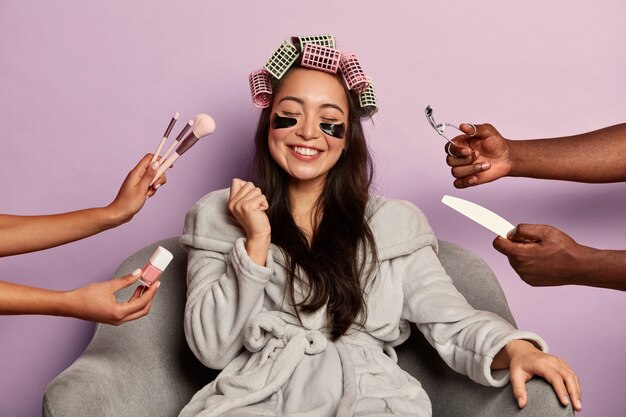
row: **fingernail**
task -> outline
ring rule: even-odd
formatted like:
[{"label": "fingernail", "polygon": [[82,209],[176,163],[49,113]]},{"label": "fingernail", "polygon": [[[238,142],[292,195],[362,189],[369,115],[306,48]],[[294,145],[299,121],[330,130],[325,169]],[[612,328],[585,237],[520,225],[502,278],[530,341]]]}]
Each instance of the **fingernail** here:
[{"label": "fingernail", "polygon": [[157,170],[159,166],[159,162],[158,161],[154,161],[151,165],[151,168],[155,170]]},{"label": "fingernail", "polygon": [[461,153],[461,155],[466,156],[470,156],[472,152],[470,149],[466,148],[462,148]]},{"label": "fingernail", "polygon": [[155,190],[157,190],[161,185],[162,184],[157,184],[152,188]]},{"label": "fingernail", "polygon": [[521,409],[522,407],[523,409],[524,403],[523,397],[518,397],[518,405]]},{"label": "fingernail", "polygon": [[474,177],[473,177],[469,179],[468,180],[468,184],[475,184],[477,181],[478,180]]},{"label": "fingernail", "polygon": [[512,230],[508,232],[507,237],[508,239],[512,239],[516,234],[516,230],[518,229],[515,228],[513,229]]},{"label": "fingernail", "polygon": [[569,405],[569,398],[565,397],[562,398],[562,403],[565,405]]},{"label": "fingernail", "polygon": [[489,162],[485,162],[480,165],[480,169],[483,171],[488,169],[490,168],[490,164]]},{"label": "fingernail", "polygon": [[134,270],[131,274],[132,276],[136,276],[140,275],[141,271],[141,269],[138,269]]},{"label": "fingernail", "polygon": [[156,286],[158,289],[160,287],[161,283],[160,281],[157,281]]}]

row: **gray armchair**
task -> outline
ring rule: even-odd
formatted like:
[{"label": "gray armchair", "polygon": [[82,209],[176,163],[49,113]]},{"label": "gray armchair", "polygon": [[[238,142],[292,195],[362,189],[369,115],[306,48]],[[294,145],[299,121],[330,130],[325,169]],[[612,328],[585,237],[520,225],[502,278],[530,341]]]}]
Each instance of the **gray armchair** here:
[{"label": "gray armchair", "polygon": [[[119,267],[116,276],[122,276],[143,265],[158,244],[174,253],[174,259],[161,278],[162,284],[148,316],[121,326],[97,325],[93,339],[82,355],[67,369],[50,382],[46,390],[43,403],[44,417],[144,417],[175,417],[194,393],[214,378],[217,372],[206,368],[197,360],[187,346],[182,325],[186,293],[186,254],[178,245],[178,238],[174,237],[150,245],[131,256]],[[449,369],[416,329],[409,340],[397,349],[400,365],[418,379],[431,397],[434,417],[505,417],[510,416],[531,417],[574,416],[571,407],[561,406],[550,385],[541,379],[533,379],[527,385],[529,400],[525,409],[519,410],[509,385],[503,388],[484,387]],[[448,242],[440,241],[439,258],[460,291],[474,307],[494,312],[515,324],[504,295],[493,273],[482,260],[465,250]],[[129,288],[120,294],[120,298],[128,300],[134,288]]]}]

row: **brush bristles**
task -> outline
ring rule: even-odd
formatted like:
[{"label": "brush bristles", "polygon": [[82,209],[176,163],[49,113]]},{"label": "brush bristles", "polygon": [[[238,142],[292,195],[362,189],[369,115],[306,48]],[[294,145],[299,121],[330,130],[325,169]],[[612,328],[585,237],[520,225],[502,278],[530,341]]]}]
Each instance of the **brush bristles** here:
[{"label": "brush bristles", "polygon": [[199,114],[194,118],[193,133],[194,135],[199,138],[210,134],[214,132],[216,126],[214,121],[212,117],[206,114]]}]

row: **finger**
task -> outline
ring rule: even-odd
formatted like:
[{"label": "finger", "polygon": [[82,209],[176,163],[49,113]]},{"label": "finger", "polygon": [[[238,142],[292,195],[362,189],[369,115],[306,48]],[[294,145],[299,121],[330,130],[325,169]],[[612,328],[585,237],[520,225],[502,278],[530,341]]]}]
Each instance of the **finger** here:
[{"label": "finger", "polygon": [[470,176],[456,179],[453,183],[454,187],[458,189],[462,189],[478,185],[479,181],[478,182],[478,178],[475,174]]},{"label": "finger", "polygon": [[144,308],[127,316],[123,319],[121,323],[123,323],[135,320],[145,316],[148,314],[151,308],[153,300],[151,300]]},{"label": "finger", "polygon": [[229,201],[233,199],[236,194],[237,196],[237,194],[243,185],[245,185],[245,181],[242,180],[238,178],[233,178],[232,182],[231,183],[230,194]]},{"label": "finger", "polygon": [[459,126],[459,130],[460,130],[467,135],[471,137],[475,137],[477,134],[477,129],[476,125],[468,123],[463,123]]},{"label": "finger", "polygon": [[248,208],[255,210],[260,210],[265,211],[268,207],[268,203],[266,197],[262,194],[257,194],[259,195],[252,196],[245,199],[242,203]]},{"label": "finger", "polygon": [[581,402],[581,390],[579,381],[575,373],[564,363],[564,367],[561,372],[562,377],[565,382],[566,388],[573,405],[576,411],[581,411],[582,407]]},{"label": "finger", "polygon": [[251,182],[245,182],[240,188],[236,195],[235,194],[231,200],[231,204],[236,205],[241,201],[245,200],[247,198],[249,193],[253,192],[258,188]]},{"label": "finger", "polygon": [[468,151],[463,153],[467,156],[459,156],[459,152],[456,151],[452,153],[456,156],[447,155],[446,159],[446,163],[450,166],[459,166],[473,164],[480,155],[479,151],[474,151],[469,148],[462,148],[462,151]]},{"label": "finger", "polygon": [[482,162],[469,165],[451,167],[451,171],[452,175],[456,178],[462,178],[471,176],[489,170],[491,167],[491,163],[484,161],[486,162]]},{"label": "finger", "polygon": [[139,278],[141,273],[141,269],[136,269],[130,274],[117,279],[111,280],[111,286],[114,292],[116,292],[122,289],[134,284]]},{"label": "finger", "polygon": [[552,386],[557,395],[561,404],[565,406],[569,405],[569,398],[568,393],[563,380],[561,376],[558,372],[555,371],[545,372],[545,375],[542,375]]},{"label": "finger", "polygon": [[511,235],[511,239],[516,240],[529,240],[535,242],[539,242],[544,241],[547,235],[548,230],[550,226],[543,225],[529,224],[518,224]]},{"label": "finger", "polygon": [[459,126],[459,130],[463,131],[466,134],[474,139],[484,139],[490,136],[496,132],[495,128],[489,124],[475,124],[463,123]]},{"label": "finger", "polygon": [[140,297],[141,297],[143,291],[144,292],[146,288],[144,285],[139,285],[135,290],[129,301],[131,301]]},{"label": "finger", "polygon": [[158,287],[160,286],[160,282],[158,280],[155,285],[150,286],[140,297],[132,299],[132,297],[127,302],[119,304],[119,307],[124,316],[126,317],[137,312],[142,310],[151,302],[155,295]]},{"label": "finger", "polygon": [[514,396],[517,401],[519,408],[523,408],[526,406],[528,398],[526,387],[527,378],[522,370],[518,369],[512,369],[510,375],[510,379]]},{"label": "finger", "polygon": [[462,138],[462,136],[458,136],[453,139],[444,145],[444,150],[448,156],[459,157],[466,157],[472,155],[472,150]]},{"label": "finger", "polygon": [[499,236],[494,239],[493,244],[494,249],[508,257],[514,256],[518,256],[523,253],[528,252],[528,243],[523,243],[509,240]]},{"label": "finger", "polygon": [[[155,161],[147,167],[146,171],[141,178],[138,185],[143,191],[144,188],[147,192],[150,188],[150,185],[156,174],[159,168],[159,162]],[[162,174],[159,178],[163,178]]]}]

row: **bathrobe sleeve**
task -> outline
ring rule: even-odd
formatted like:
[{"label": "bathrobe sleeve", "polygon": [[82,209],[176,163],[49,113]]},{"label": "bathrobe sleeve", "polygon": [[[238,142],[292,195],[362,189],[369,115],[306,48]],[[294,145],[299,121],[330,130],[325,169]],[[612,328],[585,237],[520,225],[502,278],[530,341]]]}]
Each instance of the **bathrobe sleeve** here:
[{"label": "bathrobe sleeve", "polygon": [[491,371],[490,367],[494,357],[510,340],[523,339],[531,341],[541,350],[547,351],[547,344],[534,333],[518,330],[504,319],[493,313],[474,309],[458,291],[437,258],[437,242],[425,217],[419,209],[407,202],[389,201],[379,212],[376,229],[384,229],[383,236],[378,230],[382,258],[398,264],[396,270],[403,271],[402,282],[403,300],[402,319],[414,322],[447,364],[457,372],[467,375],[476,382],[490,386],[502,386],[509,382],[508,370]]},{"label": "bathrobe sleeve", "polygon": [[266,285],[272,276],[273,262],[271,250],[268,254],[266,266],[259,266],[249,258],[245,249],[245,234],[228,212],[228,190],[221,190],[209,194],[193,206],[186,217],[181,243],[188,251],[187,284],[187,300],[184,318],[184,326],[187,342],[198,359],[209,368],[222,369],[239,354],[243,346],[243,328],[250,318],[256,316],[262,309]]}]

